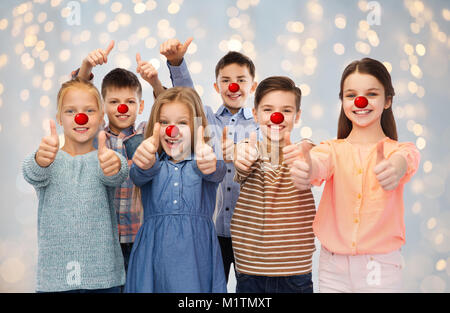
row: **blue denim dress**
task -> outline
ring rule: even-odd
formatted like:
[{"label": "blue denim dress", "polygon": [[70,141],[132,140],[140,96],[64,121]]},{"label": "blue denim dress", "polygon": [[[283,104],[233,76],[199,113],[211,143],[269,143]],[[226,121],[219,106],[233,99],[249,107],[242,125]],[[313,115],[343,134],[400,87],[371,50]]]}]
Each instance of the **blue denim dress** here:
[{"label": "blue denim dress", "polygon": [[163,152],[151,169],[144,171],[133,164],[130,171],[130,177],[137,186],[141,188],[141,192],[144,209],[144,221],[136,237],[131,254],[129,264],[125,288],[125,292],[186,293],[210,292],[222,293],[226,292],[226,283],[223,267],[220,248],[212,218],[215,206],[217,188],[226,171],[225,163],[221,160],[217,160],[217,170],[208,176],[201,173],[194,158],[176,163],[171,162],[168,156]]}]

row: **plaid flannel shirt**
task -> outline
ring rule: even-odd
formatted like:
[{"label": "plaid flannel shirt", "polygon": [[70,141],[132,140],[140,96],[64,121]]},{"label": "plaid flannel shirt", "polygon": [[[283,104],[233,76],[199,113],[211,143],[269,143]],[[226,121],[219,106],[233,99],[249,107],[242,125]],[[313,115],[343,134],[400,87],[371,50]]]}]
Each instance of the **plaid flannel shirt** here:
[{"label": "plaid flannel shirt", "polygon": [[[142,213],[143,213],[141,200],[137,195],[135,186],[129,176],[124,183],[119,187],[116,188],[114,200],[114,207],[116,211],[119,230],[119,237],[120,243],[132,243],[142,223]],[[132,162],[132,158],[136,149],[142,141],[144,131],[146,123],[142,122],[135,131],[134,125],[128,128],[123,130],[120,134],[116,135],[107,126],[105,130],[107,137],[107,144],[109,148],[121,154],[127,159],[129,168],[131,168]]]}]

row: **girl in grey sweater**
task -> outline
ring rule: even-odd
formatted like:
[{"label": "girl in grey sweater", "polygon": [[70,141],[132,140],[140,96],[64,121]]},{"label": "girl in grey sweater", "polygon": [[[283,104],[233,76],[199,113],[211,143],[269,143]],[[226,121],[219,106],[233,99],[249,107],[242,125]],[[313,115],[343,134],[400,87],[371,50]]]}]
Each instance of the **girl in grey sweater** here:
[{"label": "girl in grey sweater", "polygon": [[43,138],[37,151],[28,156],[23,163],[23,176],[35,189],[39,200],[38,211],[38,257],[36,290],[40,292],[55,292],[59,291],[80,292],[120,292],[119,286],[125,283],[123,260],[118,238],[117,223],[113,205],[114,189],[128,177],[128,168],[126,160],[119,154],[107,148],[105,135],[103,131],[98,134],[99,148],[95,150],[93,142],[104,116],[101,99],[98,90],[90,83],[78,78],[63,84],[58,94],[57,122],[64,128],[64,141],[61,150],[55,122],[50,120],[50,135]]}]

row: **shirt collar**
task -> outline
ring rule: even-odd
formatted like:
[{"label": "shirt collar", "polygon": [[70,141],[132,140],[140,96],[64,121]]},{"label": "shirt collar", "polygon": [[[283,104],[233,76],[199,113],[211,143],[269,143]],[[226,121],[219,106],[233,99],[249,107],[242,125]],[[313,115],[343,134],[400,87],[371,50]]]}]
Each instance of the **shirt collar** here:
[{"label": "shirt collar", "polygon": [[[241,108],[237,113],[237,114],[243,116],[246,120],[253,118],[252,110],[250,108],[245,107]],[[234,115],[224,106],[226,105],[221,105],[217,111],[217,113],[216,114],[220,116],[221,115],[227,114]]]},{"label": "shirt collar", "polygon": [[185,162],[190,161],[194,159],[194,154],[192,154],[191,153],[190,158],[187,158],[182,161],[176,162],[178,163],[174,163],[168,159],[170,159],[170,158],[163,149],[160,155],[157,154],[157,158],[161,161],[168,161],[173,163],[174,165],[178,165],[182,166]]},{"label": "shirt collar", "polygon": [[118,134],[116,134],[110,129],[109,124],[105,129],[105,131],[109,134],[122,138],[132,135],[135,132],[134,128],[134,124],[123,130]]}]

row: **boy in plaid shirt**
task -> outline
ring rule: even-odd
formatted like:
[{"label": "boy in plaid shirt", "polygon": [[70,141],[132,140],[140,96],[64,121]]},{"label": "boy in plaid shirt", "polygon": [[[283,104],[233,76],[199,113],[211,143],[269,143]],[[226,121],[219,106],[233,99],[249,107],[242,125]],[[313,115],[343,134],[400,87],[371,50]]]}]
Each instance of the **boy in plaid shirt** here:
[{"label": "boy in plaid shirt", "polygon": [[[105,129],[107,137],[107,144],[109,148],[121,154],[127,159],[129,168],[132,163],[132,158],[136,149],[142,141],[146,122],[141,123],[135,129],[135,122],[138,114],[141,114],[144,108],[144,100],[142,100],[142,87],[137,76],[130,71],[120,68],[115,68],[103,78],[101,90],[105,110],[109,122]],[[141,200],[136,196],[135,187],[129,176],[124,183],[116,189],[114,203],[118,220],[119,235],[126,271],[134,239],[141,225],[141,219],[142,209]],[[111,41],[106,50],[98,49],[91,51],[83,61],[81,67],[76,71],[72,72],[72,77],[78,76],[87,80],[93,80],[92,67],[107,63],[109,54],[114,46],[114,41]],[[155,97],[165,90],[158,77],[158,73],[149,62],[142,61],[139,53],[136,53],[137,73],[153,87]]]}]

